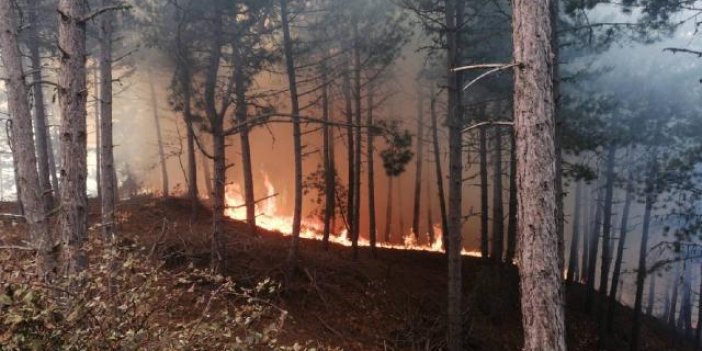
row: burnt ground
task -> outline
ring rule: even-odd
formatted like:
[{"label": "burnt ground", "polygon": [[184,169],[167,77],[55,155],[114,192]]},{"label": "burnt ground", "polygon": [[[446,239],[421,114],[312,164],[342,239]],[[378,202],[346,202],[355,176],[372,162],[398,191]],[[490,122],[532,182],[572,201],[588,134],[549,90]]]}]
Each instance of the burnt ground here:
[{"label": "burnt ground", "polygon": [[[438,350],[443,346],[446,287],[446,267],[444,255],[437,253],[379,249],[375,258],[369,248],[361,248],[359,261],[352,260],[350,248],[333,245],[327,253],[319,241],[301,239],[297,268],[293,277],[274,302],[289,311],[290,319],[286,322],[283,340],[300,341],[313,339],[348,350]],[[164,262],[164,269],[177,270],[190,264],[207,266],[209,258],[210,215],[207,208],[202,208],[196,221],[190,223],[189,201],[175,198],[165,199],[142,197],[123,202],[119,206],[119,236],[154,250]],[[465,301],[465,344],[467,350],[521,350],[521,327],[519,305],[518,276],[515,268],[484,263],[475,258],[466,257],[463,262]],[[290,238],[262,230],[257,237],[251,234],[244,223],[231,220],[225,224],[226,273],[242,286],[252,286],[266,278],[283,281]],[[583,308],[584,289],[580,284],[567,287],[567,326],[569,350],[596,350],[597,323]],[[690,346],[672,336],[665,327],[652,319],[645,319],[641,350],[693,350]],[[631,310],[619,305],[614,329],[606,343],[606,350],[628,350]],[[23,230],[22,226],[14,226],[5,222],[0,228],[3,232]],[[89,217],[92,225],[98,218],[98,210],[96,206]],[[2,204],[0,211],[7,212],[12,209],[12,204]],[[91,233],[97,233],[97,228],[91,225]]]}]

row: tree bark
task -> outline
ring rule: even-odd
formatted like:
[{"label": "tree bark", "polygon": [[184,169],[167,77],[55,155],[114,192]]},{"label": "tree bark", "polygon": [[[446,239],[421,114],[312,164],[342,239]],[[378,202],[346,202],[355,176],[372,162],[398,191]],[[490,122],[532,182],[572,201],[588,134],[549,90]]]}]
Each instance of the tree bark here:
[{"label": "tree bark", "polygon": [[256,211],[251,159],[251,149],[249,139],[249,130],[248,126],[244,124],[247,119],[247,108],[246,95],[247,87],[246,78],[244,75],[244,63],[241,57],[239,45],[236,43],[233,50],[235,57],[236,113],[237,121],[243,125],[239,133],[241,146],[242,160],[242,167],[244,182],[244,198],[246,206],[247,223],[249,227],[250,232],[255,235],[257,234],[256,219]]},{"label": "tree bark", "polygon": [[481,257],[486,260],[489,256],[489,235],[488,231],[489,221],[488,186],[487,153],[487,128],[483,126],[479,128],[479,163],[480,185],[481,222],[480,229]]},{"label": "tree bark", "polygon": [[53,210],[54,206],[54,195],[51,181],[48,152],[50,140],[47,130],[47,120],[43,87],[43,82],[38,29],[39,25],[38,14],[38,7],[36,1],[29,1],[28,18],[30,24],[28,30],[29,36],[29,40],[28,44],[32,66],[32,81],[36,84],[33,84],[32,89],[34,100],[34,131],[36,147],[36,158],[38,168],[39,184],[45,206],[47,212]]},{"label": "tree bark", "polygon": [[598,316],[600,321],[599,328],[599,342],[602,343],[606,332],[606,324],[605,320],[606,316],[607,298],[609,278],[609,270],[611,261],[610,252],[610,241],[612,225],[613,188],[616,176],[614,170],[616,152],[616,148],[613,144],[608,147],[606,163],[606,177],[605,194],[603,212],[602,254],[601,260],[599,293]]},{"label": "tree bark", "polygon": [[210,170],[212,166],[209,163],[209,158],[203,153],[201,153],[200,157],[203,168],[204,177],[205,185],[205,189],[207,194],[207,198],[210,199],[212,198],[214,193],[213,184],[213,179],[211,175]]},{"label": "tree bark", "polygon": [[600,239],[600,233],[602,217],[602,209],[599,203],[603,201],[604,194],[603,187],[598,184],[597,196],[596,198],[594,207],[596,212],[594,222],[590,236],[590,240],[588,256],[588,267],[586,283],[586,295],[585,308],[586,312],[591,313],[595,297],[595,285],[597,262],[597,255],[599,251]]},{"label": "tree bark", "polygon": [[101,146],[101,136],[100,107],[101,104],[100,99],[100,92],[99,87],[101,83],[99,76],[99,67],[93,71],[93,82],[94,86],[93,93],[96,101],[94,107],[95,142],[96,179],[97,197],[100,204],[102,199],[101,172],[101,155],[102,151]]},{"label": "tree bark", "polygon": [[[353,105],[351,93],[351,83],[349,69],[344,69],[342,76],[342,88],[344,96],[345,110],[345,117],[347,125],[346,129],[347,139],[347,171],[348,169],[347,180],[348,189],[347,196],[347,200],[345,214],[347,218],[349,229],[347,233],[349,239],[353,240],[353,225],[352,220],[354,208],[355,190],[355,183],[354,178],[355,170],[354,149],[353,118]],[[344,66],[348,67],[348,63]]]},{"label": "tree bark", "polygon": [[655,285],[656,279],[656,274],[652,274],[649,283],[646,310],[646,315],[651,316],[649,317],[654,317],[655,296],[656,284]]},{"label": "tree bark", "polygon": [[87,11],[87,0],[58,0],[58,27],[59,67],[58,92],[61,111],[61,174],[62,184],[60,192],[59,228],[63,242],[63,256],[68,267],[68,272],[72,275],[82,271],[88,266],[87,258],[83,249],[83,244],[86,238],[88,209],[86,192],[87,162],[86,102],[87,98],[86,69],[86,24],[83,19]]},{"label": "tree bark", "polygon": [[444,250],[448,252],[447,248],[448,242],[447,234],[449,233],[448,229],[448,225],[446,205],[446,198],[444,192],[443,172],[441,163],[440,146],[438,136],[438,125],[436,109],[436,96],[432,85],[430,108],[431,119],[432,137],[433,148],[438,196],[441,218],[442,242],[444,246]]},{"label": "tree bark", "polygon": [[18,185],[24,190],[21,194],[21,199],[24,209],[24,216],[29,228],[30,242],[37,251],[36,271],[41,281],[50,280],[55,272],[56,263],[54,255],[54,241],[48,229],[44,193],[47,189],[43,188],[37,171],[33,130],[32,129],[32,118],[29,102],[27,98],[28,92],[22,65],[22,58],[18,40],[18,25],[14,19],[18,17],[12,8],[12,2],[8,0],[1,0],[0,5],[0,41],[1,55],[6,77],[5,83],[7,92],[9,112],[12,119],[12,134],[14,139],[13,156],[17,161]]},{"label": "tree bark", "polygon": [[632,331],[630,345],[630,351],[637,351],[639,346],[639,342],[641,322],[642,305],[643,301],[643,292],[646,276],[646,256],[648,248],[648,240],[652,209],[657,197],[655,187],[657,163],[656,156],[653,155],[650,163],[646,184],[646,197],[639,254],[639,258],[636,276],[636,284],[635,301],[632,322]]},{"label": "tree bark", "polygon": [[582,182],[577,181],[576,186],[574,201],[574,203],[572,233],[569,260],[566,278],[566,281],[570,282],[574,282],[577,280],[578,262],[578,258],[580,235],[580,211],[582,192]]},{"label": "tree bark", "polygon": [[502,196],[502,140],[501,129],[498,125],[495,129],[495,137],[494,141],[495,145],[494,156],[494,168],[493,199],[493,225],[492,234],[493,236],[492,259],[497,262],[501,262],[502,260],[504,248],[504,214]]},{"label": "tree bark", "polygon": [[360,128],[362,112],[361,62],[360,53],[360,40],[357,19],[353,19],[353,41],[354,39],[353,50],[354,80],[353,94],[355,105],[355,119],[354,136],[355,140],[354,147],[354,163],[355,163],[353,176],[354,188],[354,193],[353,210],[351,219],[353,259],[358,259],[358,243],[360,231],[360,213],[361,159],[361,130]]},{"label": "tree bark", "polygon": [[294,200],[294,207],[292,231],[292,239],[288,257],[288,267],[287,278],[291,278],[295,268],[301,223],[302,203],[302,154],[301,129],[299,115],[300,113],[295,69],[293,53],[293,45],[290,30],[288,15],[287,0],[280,0],[281,12],[281,18],[284,41],[284,52],[291,102],[291,112],[293,116],[293,141],[295,165],[294,176],[295,181]]},{"label": "tree bark", "polygon": [[628,220],[631,203],[633,200],[634,193],[633,182],[633,176],[630,174],[627,182],[625,198],[625,202],[622,211],[619,239],[617,249],[617,256],[613,270],[611,289],[609,299],[609,305],[607,313],[607,331],[611,332],[612,330],[616,304],[617,289],[618,289],[623,258],[624,249],[626,242],[626,238],[628,230]]},{"label": "tree bark", "polygon": [[462,78],[461,73],[451,71],[460,64],[460,50],[458,36],[463,20],[463,0],[446,0],[445,7],[446,34],[448,50],[447,57],[449,146],[449,196],[448,219],[448,244],[447,249],[448,255],[448,317],[447,326],[448,330],[447,347],[449,351],[463,351],[463,331],[462,286],[462,259],[461,255],[463,218],[462,211],[463,158],[462,151],[462,138],[463,116],[461,93]]},{"label": "tree bark", "polygon": [[421,88],[418,88],[417,107],[417,140],[415,160],[416,160],[415,175],[413,212],[412,231],[418,243],[420,239],[419,227],[420,223],[421,195],[421,185],[423,165],[424,123],[423,119],[424,113],[424,102]]},{"label": "tree bark", "polygon": [[514,58],[520,65],[515,71],[515,92],[514,99],[517,157],[518,217],[525,219],[519,222],[520,243],[518,251],[524,344],[523,350],[566,350],[563,283],[561,278],[562,270],[561,241],[558,222],[559,200],[557,166],[555,99],[553,76],[556,58],[553,51],[553,23],[551,13],[553,9],[553,0],[514,0],[513,5],[513,26]]},{"label": "tree bark", "polygon": [[[366,138],[367,167],[368,189],[369,223],[369,238],[373,257],[377,257],[376,243],[377,239],[376,226],[375,191],[374,170],[374,149],[372,132],[369,127]],[[374,121],[373,110],[373,90],[370,86],[367,90],[367,113],[366,124],[369,126],[373,125]]]},{"label": "tree bark", "polygon": [[[324,173],[325,181],[325,205],[324,218],[323,241],[325,251],[328,251],[330,234],[333,229],[331,225],[335,209],[335,184],[336,172],[332,163],[333,160],[331,143],[333,143],[332,134],[332,128],[329,127],[328,123],[324,123],[322,127],[323,137],[323,159],[325,171]],[[327,67],[322,67],[322,82],[324,82],[322,88],[322,117],[325,122],[330,122],[330,117],[329,85],[327,82],[328,78]]]},{"label": "tree bark", "polygon": [[514,259],[517,243],[517,228],[518,224],[517,211],[517,178],[515,136],[514,130],[510,134],[511,143],[510,156],[509,206],[509,213],[507,235],[507,242],[506,261],[512,263]]},{"label": "tree bark", "polygon": [[153,81],[153,77],[149,76],[149,85],[151,97],[153,117],[156,129],[156,134],[157,140],[162,182],[162,195],[167,198],[170,194],[170,190],[168,173],[167,168],[167,163],[164,144],[158,107],[158,102]]},{"label": "tree bark", "polygon": [[583,216],[584,225],[582,239],[582,247],[580,269],[580,282],[587,282],[587,275],[589,270],[588,263],[592,230],[591,229],[591,208],[596,202],[592,200],[589,190],[590,190],[588,186],[588,191],[585,195],[584,208],[585,213]]},{"label": "tree bark", "polygon": [[[108,12],[101,15],[100,22],[100,59],[99,63],[100,75],[100,133],[101,137],[100,148],[101,187],[102,223],[102,231],[105,238],[113,238],[115,234],[115,203],[116,185],[113,149],[112,106],[112,83],[113,79],[112,70],[112,27],[113,15]],[[111,5],[111,0],[103,0],[103,6]]]},{"label": "tree bark", "polygon": [[667,323],[671,329],[675,328],[676,315],[677,311],[678,295],[680,283],[681,273],[680,263],[676,261],[675,266],[676,268],[674,273],[673,280],[671,300],[669,313],[666,317],[667,319]]},{"label": "tree bark", "polygon": [[387,193],[386,208],[385,224],[384,237],[384,243],[390,243],[391,239],[390,233],[391,235],[392,217],[392,202],[393,180],[394,176],[387,175],[388,181]]}]

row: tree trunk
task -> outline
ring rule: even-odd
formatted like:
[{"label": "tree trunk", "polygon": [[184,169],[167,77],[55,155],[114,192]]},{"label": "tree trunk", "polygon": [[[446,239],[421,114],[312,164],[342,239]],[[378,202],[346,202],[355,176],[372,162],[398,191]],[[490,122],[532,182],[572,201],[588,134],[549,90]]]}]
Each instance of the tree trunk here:
[{"label": "tree trunk", "polygon": [[[345,68],[342,74],[342,88],[344,96],[345,110],[345,118],[347,125],[346,129],[347,137],[347,163],[348,167],[347,182],[348,189],[345,213],[349,227],[347,233],[348,239],[353,240],[353,225],[352,221],[354,206],[355,183],[354,179],[355,169],[354,150],[353,117],[353,105],[351,93],[351,84],[349,70]],[[348,64],[344,66],[348,67]]]},{"label": "tree trunk", "polygon": [[353,47],[354,83],[355,119],[354,136],[355,140],[354,149],[354,160],[355,164],[353,177],[354,185],[354,205],[351,219],[353,258],[358,259],[358,243],[360,231],[360,204],[361,162],[361,131],[360,127],[362,112],[362,93],[361,80],[360,35],[358,31],[358,24],[357,19],[353,19],[353,38],[354,42]]},{"label": "tree trunk", "polygon": [[12,2],[8,0],[1,0],[0,5],[0,46],[2,50],[1,55],[6,77],[5,82],[9,110],[12,121],[12,134],[14,139],[13,156],[17,161],[17,168],[19,187],[24,190],[21,195],[25,218],[29,226],[30,242],[37,251],[37,273],[41,281],[50,280],[55,272],[54,241],[48,229],[44,192],[36,166],[35,148],[32,127],[32,118],[29,102],[27,98],[28,92],[22,66],[22,58],[18,40],[18,26],[15,20],[18,16],[12,9]]},{"label": "tree trunk", "polygon": [[589,270],[588,263],[592,230],[591,229],[591,212],[590,210],[595,201],[591,201],[593,197],[590,195],[589,186],[585,195],[584,208],[585,212],[583,216],[584,225],[582,239],[582,246],[580,270],[580,282],[587,282],[587,275]]},{"label": "tree trunk", "polygon": [[93,70],[94,97],[96,101],[94,111],[95,139],[95,150],[96,172],[96,184],[98,201],[101,203],[102,196],[101,175],[101,155],[102,151],[101,146],[101,133],[100,110],[101,106],[100,97],[100,92],[99,87],[101,83],[98,72],[100,68]]},{"label": "tree trunk", "polygon": [[442,242],[444,246],[444,250],[448,252],[447,248],[448,242],[447,234],[449,233],[448,228],[446,201],[444,191],[443,172],[441,163],[440,146],[438,136],[438,125],[436,109],[436,95],[432,85],[431,95],[430,110],[431,118],[432,138],[435,167],[438,196],[441,218]]},{"label": "tree trunk", "polygon": [[[369,127],[366,138],[367,142],[366,146],[367,160],[368,191],[369,225],[369,238],[373,257],[377,256],[376,247],[377,236],[376,229],[375,189],[374,174],[374,149],[372,132]],[[367,114],[366,123],[368,127],[374,124],[373,108],[373,90],[370,85],[367,90]]]},{"label": "tree trunk", "polygon": [[666,317],[667,324],[673,329],[675,328],[676,314],[677,311],[678,295],[680,283],[681,272],[680,263],[676,261],[675,265],[676,269],[673,278],[672,293],[669,313]]},{"label": "tree trunk", "polygon": [[501,262],[502,260],[504,248],[504,214],[502,196],[502,140],[501,129],[498,125],[495,129],[494,173],[493,194],[493,226],[492,233],[493,237],[492,258],[495,262]]},{"label": "tree trunk", "polygon": [[63,246],[63,253],[69,274],[73,275],[85,269],[88,263],[83,247],[87,230],[87,215],[88,211],[86,190],[87,164],[86,100],[87,96],[86,71],[85,67],[86,57],[86,23],[83,19],[87,9],[87,0],[58,0],[58,44],[60,51],[58,88],[61,113],[61,175],[59,225]]},{"label": "tree trunk", "polygon": [[638,351],[640,333],[643,296],[643,292],[646,276],[646,256],[648,248],[648,239],[653,205],[656,200],[655,186],[657,163],[655,154],[652,158],[648,176],[646,182],[646,195],[642,231],[639,254],[639,258],[636,276],[636,284],[635,301],[632,322],[632,332],[630,344],[630,351]]},{"label": "tree trunk", "polygon": [[510,158],[509,207],[509,213],[507,235],[507,244],[506,261],[512,263],[514,259],[517,243],[517,226],[518,222],[517,215],[517,180],[515,134],[513,130],[510,134],[511,143]]},{"label": "tree trunk", "polygon": [[576,186],[574,201],[574,203],[572,233],[569,261],[567,270],[566,281],[570,282],[574,282],[577,280],[578,262],[578,258],[580,235],[580,209],[582,193],[582,182],[577,181]]},{"label": "tree trunk", "polygon": [[47,142],[47,150],[48,155],[49,169],[51,176],[51,180],[54,197],[54,203],[56,203],[55,199],[59,193],[59,183],[56,165],[56,159],[54,149],[54,145],[58,146],[56,142],[58,138],[55,135],[50,128],[47,128],[47,138],[50,138]]},{"label": "tree trunk", "polygon": [[487,152],[487,130],[484,126],[479,128],[479,163],[480,185],[481,222],[480,229],[481,257],[486,260],[489,256],[489,236],[488,229],[489,223],[488,188]]},{"label": "tree trunk", "polygon": [[323,139],[323,157],[325,172],[324,171],[325,183],[325,205],[324,218],[323,241],[325,251],[328,251],[330,234],[333,229],[331,225],[335,209],[335,181],[336,173],[332,162],[333,158],[331,145],[333,141],[331,133],[332,129],[327,122],[330,121],[329,83],[328,82],[327,67],[322,67],[322,81],[324,82],[322,88],[322,116],[325,123],[322,125]]},{"label": "tree trunk", "polygon": [[391,235],[390,237],[391,232],[392,220],[392,201],[393,181],[393,177],[389,175],[387,176],[388,180],[387,194],[386,207],[385,227],[384,234],[384,242],[389,244],[391,240]]},{"label": "tree trunk", "polygon": [[244,63],[241,57],[240,49],[238,43],[235,43],[234,49],[235,61],[236,108],[236,114],[237,120],[242,126],[239,133],[241,146],[242,160],[242,167],[244,182],[244,197],[246,208],[247,223],[252,234],[256,235],[257,231],[256,222],[256,211],[251,159],[251,149],[249,141],[249,128],[245,123],[247,119],[247,106],[246,97],[247,85],[244,70]]},{"label": "tree trunk", "polygon": [[[192,93],[189,52],[181,47],[183,44],[179,35],[176,38],[177,42],[178,66],[176,72],[177,76],[183,96],[183,119],[186,126],[187,134],[188,184],[188,194],[191,204],[191,214],[190,218],[191,222],[195,221],[197,217],[200,204],[198,197],[198,180],[195,147],[195,133],[191,108]],[[209,168],[205,166],[206,171]]]},{"label": "tree trunk", "polygon": [[654,317],[655,297],[656,283],[655,285],[656,279],[656,274],[652,274],[649,283],[648,294],[647,299],[646,314],[651,317]]},{"label": "tree trunk", "polygon": [[209,163],[209,158],[202,152],[200,157],[203,169],[205,185],[205,189],[207,194],[207,198],[210,199],[212,198],[214,193],[213,184],[213,179],[211,175],[210,170],[212,166]]},{"label": "tree trunk", "polygon": [[284,41],[284,52],[291,102],[291,109],[293,124],[293,132],[295,168],[294,173],[295,184],[294,197],[294,207],[292,231],[292,240],[288,257],[288,267],[287,278],[291,278],[295,268],[301,223],[302,203],[302,156],[301,129],[299,115],[300,113],[295,68],[293,54],[293,46],[288,18],[287,0],[280,0],[281,12],[281,18]]},{"label": "tree trunk", "polygon": [[47,120],[43,87],[43,80],[38,31],[39,24],[38,15],[38,7],[36,1],[30,1],[28,12],[29,25],[28,29],[29,35],[29,40],[28,44],[32,68],[32,81],[36,84],[33,84],[32,89],[34,100],[34,131],[36,147],[36,159],[38,168],[39,184],[45,206],[47,212],[53,210],[54,206],[54,195],[51,180],[48,153],[50,140],[47,128]]},{"label": "tree trunk", "polygon": [[[698,292],[698,297],[699,295],[698,301],[697,322],[695,334],[695,338],[697,349],[700,349],[700,346],[702,346],[702,321],[702,306],[702,269],[701,274],[700,284]],[[702,265],[699,266],[702,268]],[[650,316],[650,311],[649,314]]]},{"label": "tree trunk", "polygon": [[423,119],[424,113],[424,102],[421,88],[418,88],[417,107],[417,140],[415,160],[416,160],[415,174],[413,214],[412,231],[418,244],[420,240],[419,226],[420,222],[421,196],[421,189],[423,155],[424,123]]},{"label": "tree trunk", "polygon": [[151,97],[153,115],[156,128],[156,134],[158,147],[161,172],[162,188],[162,194],[164,197],[168,197],[170,193],[169,181],[167,167],[164,144],[161,126],[161,119],[160,121],[158,102],[153,81],[153,79],[149,71],[149,85]]},{"label": "tree trunk", "polygon": [[597,263],[597,255],[599,250],[602,209],[599,202],[603,201],[604,194],[603,187],[598,182],[597,196],[595,202],[595,217],[590,236],[590,240],[588,256],[588,267],[586,283],[586,295],[585,308],[586,312],[591,313],[595,297],[595,283]]},{"label": "tree trunk", "polygon": [[615,180],[614,164],[615,164],[616,149],[614,145],[610,145],[607,152],[606,169],[606,176],[605,195],[603,213],[602,255],[601,260],[598,313],[598,317],[600,321],[599,326],[599,341],[601,346],[607,329],[605,321],[606,315],[607,298],[609,278],[609,270],[611,261],[610,254],[610,241],[612,226],[613,187]]},{"label": "tree trunk", "polygon": [[15,138],[13,135],[12,121],[10,120],[8,125],[6,125],[8,138],[8,145],[10,149],[12,156],[14,180],[16,199],[17,211],[20,215],[24,215],[24,206],[22,200],[23,197],[22,192],[23,189],[21,184],[20,167],[20,162],[19,158],[16,154],[17,150],[17,147],[15,147]]},{"label": "tree trunk", "polygon": [[446,0],[445,8],[446,32],[448,51],[447,55],[448,99],[449,149],[449,192],[447,248],[448,264],[448,316],[447,327],[448,331],[447,346],[448,351],[463,351],[462,264],[461,250],[462,246],[462,226],[463,228],[462,199],[463,168],[462,141],[463,115],[461,93],[462,77],[461,73],[451,71],[460,64],[460,50],[458,36],[460,26],[463,22],[463,0]]},{"label": "tree trunk", "polygon": [[[100,19],[100,60],[99,64],[100,74],[100,127],[101,141],[100,148],[101,185],[102,225],[103,235],[107,238],[113,238],[115,231],[115,200],[116,186],[113,149],[112,106],[112,25],[113,17],[109,12],[102,15]],[[103,6],[110,6],[111,0],[103,0]],[[153,82],[152,84],[152,95],[153,93]]]},{"label": "tree trunk", "polygon": [[518,216],[529,221],[519,221],[520,244],[518,250],[524,345],[523,350],[566,350],[563,283],[562,278],[561,238],[558,229],[558,179],[557,171],[555,101],[553,82],[555,59],[552,46],[553,26],[551,15],[554,0],[515,0],[513,4],[513,24],[514,58],[521,66],[515,70],[515,94],[514,99],[517,158]]},{"label": "tree trunk", "polygon": [[614,315],[615,314],[617,290],[619,285],[624,249],[626,242],[626,238],[628,230],[628,220],[631,203],[633,200],[634,193],[633,182],[633,177],[630,173],[626,188],[625,201],[622,212],[619,240],[617,248],[617,256],[613,270],[612,281],[607,314],[607,321],[606,325],[608,332],[612,331]]}]

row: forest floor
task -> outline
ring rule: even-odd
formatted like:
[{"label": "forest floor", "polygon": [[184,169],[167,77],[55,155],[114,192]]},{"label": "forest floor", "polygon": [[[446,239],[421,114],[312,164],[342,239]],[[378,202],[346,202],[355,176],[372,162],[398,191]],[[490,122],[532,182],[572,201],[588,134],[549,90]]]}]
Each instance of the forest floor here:
[{"label": "forest floor", "polygon": [[[360,248],[360,259],[352,260],[351,248],[333,245],[328,252],[324,250],[321,242],[301,239],[298,269],[284,291],[275,297],[274,303],[290,312],[281,339],[292,341],[316,340],[348,350],[438,350],[443,348],[446,289],[446,267],[444,255],[438,253],[380,249],[374,258],[369,248]],[[209,243],[211,220],[207,209],[203,208],[195,222],[191,224],[189,202],[181,199],[161,199],[143,197],[120,203],[118,233],[123,237],[149,248],[154,247],[165,262],[164,269],[176,270],[191,264],[206,267],[209,260]],[[514,266],[488,264],[471,257],[465,257],[463,265],[465,299],[465,350],[520,350],[522,337],[519,304],[518,276]],[[262,230],[258,236],[251,235],[244,223],[231,220],[225,226],[226,273],[242,286],[252,286],[267,278],[283,281],[290,238]],[[579,285],[570,285],[567,290],[567,335],[569,350],[597,350],[597,323],[583,309],[584,289]],[[644,321],[642,350],[693,350],[690,346],[678,341],[661,325],[651,318]],[[628,350],[631,310],[620,305],[614,329],[606,345],[606,350]],[[96,206],[90,216],[91,225],[99,218]],[[10,210],[10,204],[4,204],[0,209]]]}]

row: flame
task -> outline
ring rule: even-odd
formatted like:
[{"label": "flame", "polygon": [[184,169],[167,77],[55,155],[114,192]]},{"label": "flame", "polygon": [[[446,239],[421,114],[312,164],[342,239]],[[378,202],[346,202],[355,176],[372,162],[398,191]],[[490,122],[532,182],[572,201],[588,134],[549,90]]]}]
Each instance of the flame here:
[{"label": "flame", "polygon": [[[262,172],[266,193],[266,197],[255,205],[256,225],[267,230],[280,233],[285,236],[292,235],[293,217],[279,213],[276,198],[276,191],[267,174]],[[429,233],[425,234],[427,244],[418,243],[414,234],[410,229],[409,234],[403,235],[403,244],[396,244],[381,242],[376,243],[376,247],[392,249],[437,252],[443,252],[442,232],[440,224],[433,224],[435,236],[433,241]],[[246,208],[242,190],[240,185],[236,183],[231,183],[226,186],[225,193],[225,216],[237,220],[246,220]],[[300,238],[316,240],[323,240],[323,234],[324,225],[322,221],[316,218],[304,218],[301,222]],[[349,247],[353,245],[345,228],[337,234],[331,234],[329,238],[330,242],[340,245]],[[469,251],[464,248],[461,255],[480,257],[480,251]],[[370,241],[365,238],[358,238],[358,246],[371,247]]]}]

